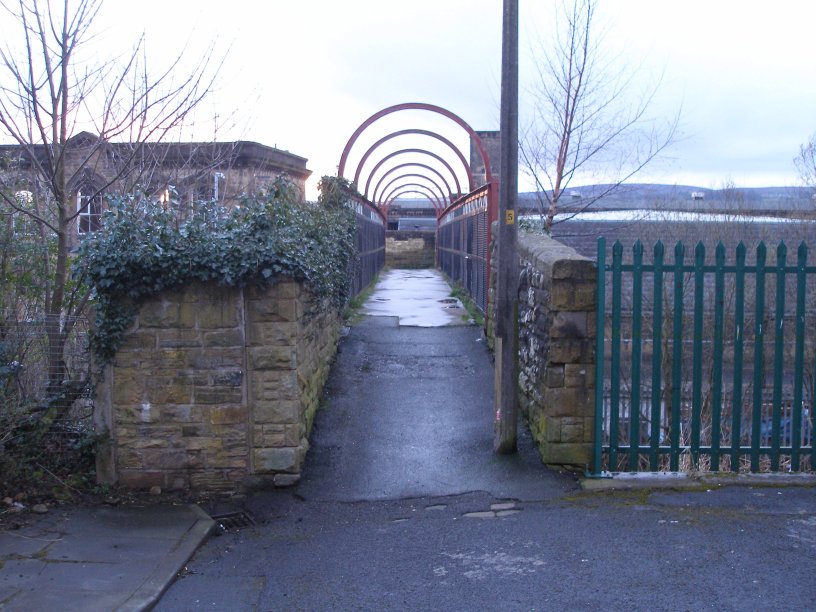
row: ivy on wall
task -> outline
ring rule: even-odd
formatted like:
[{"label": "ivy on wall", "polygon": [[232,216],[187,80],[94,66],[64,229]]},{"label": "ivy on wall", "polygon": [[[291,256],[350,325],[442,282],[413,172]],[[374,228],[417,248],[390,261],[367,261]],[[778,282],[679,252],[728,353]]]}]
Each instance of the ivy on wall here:
[{"label": "ivy on wall", "polygon": [[80,271],[93,286],[96,309],[96,326],[90,342],[96,355],[104,364],[112,359],[139,306],[146,298],[190,281],[211,281],[227,286],[241,286],[249,284],[273,284],[282,275],[301,281],[318,296],[327,297],[340,309],[346,301],[350,284],[348,269],[356,255],[355,214],[345,205],[350,185],[342,179],[323,177],[320,184],[321,195],[317,204],[301,203],[294,185],[281,178],[261,195],[242,198],[238,206],[227,208],[214,202],[199,202],[183,221],[176,211],[143,197],[128,196],[111,199],[103,220],[103,228],[83,241],[79,249]]}]

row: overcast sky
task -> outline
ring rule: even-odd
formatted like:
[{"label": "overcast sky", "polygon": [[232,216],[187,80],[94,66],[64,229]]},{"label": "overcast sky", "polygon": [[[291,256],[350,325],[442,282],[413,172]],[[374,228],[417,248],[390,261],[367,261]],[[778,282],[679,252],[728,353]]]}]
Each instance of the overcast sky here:
[{"label": "overcast sky", "polygon": [[[210,102],[218,107],[219,139],[247,139],[282,148],[307,158],[315,177],[335,173],[342,147],[359,124],[376,111],[399,102],[418,101],[440,105],[459,115],[477,130],[498,130],[502,0],[220,0],[123,2],[108,0],[100,20],[100,43],[123,49],[143,29],[148,37],[148,48],[157,63],[187,42],[189,53],[198,53],[213,39],[218,53],[227,55],[218,88]],[[680,138],[665,160],[637,178],[642,181],[717,187],[729,179],[742,186],[795,185],[798,181],[792,157],[816,129],[816,44],[812,31],[816,20],[816,2],[805,0],[777,2],[742,0],[601,0],[598,24],[608,32],[603,43],[629,67],[636,66],[645,85],[662,73],[662,89],[652,108],[653,117],[668,119],[681,109]],[[521,0],[522,106],[529,84],[530,50],[534,40],[551,30],[554,0]],[[214,126],[211,109],[202,109],[198,117],[197,138],[212,139]],[[423,127],[427,113],[407,114],[381,128]]]}]

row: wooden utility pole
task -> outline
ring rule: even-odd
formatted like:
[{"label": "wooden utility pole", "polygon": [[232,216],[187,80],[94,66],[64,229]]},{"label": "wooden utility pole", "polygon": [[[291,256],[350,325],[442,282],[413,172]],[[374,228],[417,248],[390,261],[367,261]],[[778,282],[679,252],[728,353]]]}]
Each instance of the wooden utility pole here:
[{"label": "wooden utility pole", "polygon": [[518,267],[516,209],[518,186],[518,0],[503,0],[502,67],[501,90],[501,117],[500,124],[501,146],[497,262],[495,352],[495,394],[494,451],[502,454],[515,452],[517,445],[518,326]]}]

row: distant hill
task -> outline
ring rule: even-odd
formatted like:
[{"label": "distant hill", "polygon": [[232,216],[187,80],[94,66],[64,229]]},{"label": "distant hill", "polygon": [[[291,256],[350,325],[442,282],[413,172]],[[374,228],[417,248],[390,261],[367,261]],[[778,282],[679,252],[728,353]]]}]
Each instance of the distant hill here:
[{"label": "distant hill", "polygon": [[[775,187],[716,189],[687,185],[673,185],[641,183],[622,185],[592,204],[592,210],[659,210],[766,213],[776,213],[788,211],[801,211],[816,214],[816,202],[811,197],[814,191],[803,187]],[[569,188],[562,197],[560,204],[561,213],[584,209],[588,201],[608,190],[610,186],[601,184]],[[401,198],[395,201],[395,208],[429,208],[429,215],[433,215],[433,206],[429,200],[422,198]],[[534,209],[538,207],[534,192],[521,192],[519,196],[518,206],[523,209]]]},{"label": "distant hill", "polygon": [[[654,210],[755,212],[816,211],[816,203],[811,198],[812,190],[802,187],[777,187],[714,189],[685,185],[639,184],[624,184],[592,204],[593,210],[620,210],[645,209]],[[582,209],[591,200],[609,189],[609,185],[591,185],[568,189],[560,201],[562,212]],[[534,192],[519,193],[519,203],[524,208],[537,206]]]}]

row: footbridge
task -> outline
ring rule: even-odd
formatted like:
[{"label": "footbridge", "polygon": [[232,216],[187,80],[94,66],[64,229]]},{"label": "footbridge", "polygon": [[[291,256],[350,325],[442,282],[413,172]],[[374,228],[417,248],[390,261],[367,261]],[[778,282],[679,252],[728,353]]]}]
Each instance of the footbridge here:
[{"label": "footbridge", "polygon": [[[478,132],[460,117],[447,109],[432,104],[413,102],[390,106],[370,116],[352,134],[342,152],[337,174],[353,183],[358,191],[357,200],[361,262],[360,273],[354,284],[355,293],[366,286],[384,263],[385,229],[389,208],[403,198],[412,197],[427,200],[437,220],[436,239],[436,264],[452,281],[464,287],[480,310],[486,311],[490,272],[489,246],[491,239],[491,223],[497,218],[498,179],[494,177],[487,149]],[[409,117],[420,124],[391,130],[395,118]],[[462,141],[465,136],[473,153],[468,157],[455,140]],[[426,129],[428,117],[440,125],[440,129]],[[472,167],[469,157],[477,160],[480,167]],[[445,135],[452,129],[459,137]]]}]

